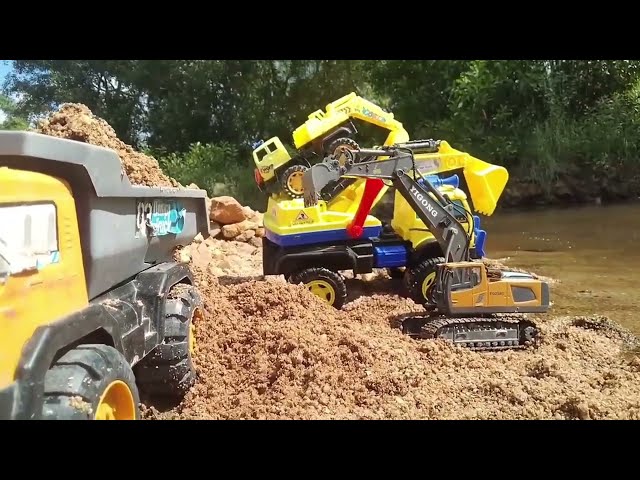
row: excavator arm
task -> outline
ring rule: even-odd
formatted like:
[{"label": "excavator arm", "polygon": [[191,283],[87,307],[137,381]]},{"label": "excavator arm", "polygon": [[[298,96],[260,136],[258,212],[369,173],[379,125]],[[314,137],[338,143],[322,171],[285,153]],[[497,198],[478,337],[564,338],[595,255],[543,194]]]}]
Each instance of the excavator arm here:
[{"label": "excavator arm", "polygon": [[[430,230],[441,246],[447,262],[468,261],[470,240],[469,235],[460,224],[453,213],[454,205],[445,197],[425,178],[416,172],[414,154],[409,148],[406,153],[400,147],[388,147],[381,149],[361,149],[346,153],[351,157],[342,168],[337,161],[329,158],[306,171],[303,177],[304,197],[305,207],[313,206],[321,199],[320,193],[326,185],[345,177],[365,178],[368,182],[363,200],[354,218],[353,224],[358,225],[367,215],[371,204],[368,200],[374,198],[386,179],[390,180],[399,192],[412,207],[418,216]],[[389,158],[376,161],[357,162],[358,156],[367,157],[388,156]],[[352,229],[350,233],[358,237],[361,231]],[[408,171],[413,171],[415,176],[419,176],[421,181],[411,177]],[[369,185],[375,186],[367,192]]]}]

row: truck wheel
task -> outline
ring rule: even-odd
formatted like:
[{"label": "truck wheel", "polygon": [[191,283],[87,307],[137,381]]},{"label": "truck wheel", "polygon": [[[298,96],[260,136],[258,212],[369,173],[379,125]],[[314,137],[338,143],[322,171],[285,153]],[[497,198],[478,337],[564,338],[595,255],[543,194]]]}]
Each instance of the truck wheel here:
[{"label": "truck wheel", "polygon": [[443,257],[429,258],[424,260],[414,267],[405,271],[405,283],[410,297],[413,301],[426,307],[435,307],[430,299],[429,290],[434,284],[437,271],[437,265],[446,261]]},{"label": "truck wheel", "polygon": [[281,176],[281,184],[287,194],[292,198],[301,198],[304,192],[302,180],[304,172],[308,169],[303,165],[298,164],[287,168]]},{"label": "truck wheel", "polygon": [[136,377],[142,393],[148,395],[180,400],[188,390],[194,385],[196,378],[196,373],[192,357],[196,350],[195,339],[195,326],[202,319],[203,305],[202,300],[196,288],[186,284],[177,284],[170,291],[165,302],[165,328],[163,341],[136,366]]},{"label": "truck wheel", "polygon": [[59,420],[136,420],[140,418],[139,405],[140,401],[133,371],[124,356],[114,348],[104,344],[88,344],[79,346],[63,355],[60,359],[56,361],[46,374],[44,381],[44,396],[43,419]]},{"label": "truck wheel", "polygon": [[404,277],[405,270],[404,270],[400,267],[392,267],[387,269],[387,272],[389,276],[393,279],[403,279]]},{"label": "truck wheel", "polygon": [[341,166],[344,166],[346,162],[346,156],[340,153],[340,149],[343,148],[351,150],[356,150],[360,148],[357,142],[350,138],[346,137],[342,137],[337,139],[329,144],[328,151],[328,155],[334,155],[339,162]]},{"label": "truck wheel", "polygon": [[303,284],[315,295],[334,308],[339,309],[344,305],[347,295],[346,285],[342,277],[337,273],[325,268],[308,268],[295,273],[288,278],[288,281],[293,284]]}]

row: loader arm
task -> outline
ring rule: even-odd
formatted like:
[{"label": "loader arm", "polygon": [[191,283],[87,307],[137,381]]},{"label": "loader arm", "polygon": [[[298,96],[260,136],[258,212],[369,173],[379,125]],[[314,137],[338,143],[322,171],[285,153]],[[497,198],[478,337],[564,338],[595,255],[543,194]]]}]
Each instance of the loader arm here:
[{"label": "loader arm", "polygon": [[[415,161],[412,152],[404,153],[399,149],[387,148],[382,150],[372,149],[361,149],[357,151],[351,151],[348,155],[375,156],[390,156],[384,160],[355,163],[351,158],[342,168],[337,161],[329,159],[313,166],[305,172],[303,179],[305,207],[316,205],[320,197],[320,191],[329,183],[344,177],[366,178],[368,182],[374,181],[378,191],[384,180],[390,180],[399,192],[412,207],[418,216],[431,231],[443,250],[447,262],[456,262],[469,260],[470,237],[453,214],[453,204],[446,198],[425,178],[420,176],[421,182],[405,173],[412,170],[416,176]],[[355,216],[356,221],[362,220],[368,213],[369,205],[364,205],[364,212],[359,208]],[[374,189],[369,196],[375,197],[377,193]],[[437,200],[433,202],[430,194]]]}]

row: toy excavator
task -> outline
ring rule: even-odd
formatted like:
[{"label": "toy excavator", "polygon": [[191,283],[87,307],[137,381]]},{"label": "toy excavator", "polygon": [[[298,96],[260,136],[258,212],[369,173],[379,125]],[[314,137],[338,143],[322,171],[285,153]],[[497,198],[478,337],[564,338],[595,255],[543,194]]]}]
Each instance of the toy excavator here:
[{"label": "toy excavator", "polygon": [[[436,266],[435,281],[422,287],[428,315],[409,315],[402,322],[404,333],[422,338],[445,338],[461,346],[478,350],[491,350],[522,347],[534,338],[538,331],[533,324],[515,313],[545,313],[549,307],[549,288],[547,284],[530,276],[512,272],[501,272],[500,278],[489,278],[484,263],[470,260],[470,236],[453,213],[459,208],[428,181],[417,169],[414,154],[410,148],[384,148],[377,149],[349,151],[344,166],[334,159],[314,165],[303,177],[305,207],[316,205],[321,198],[320,191],[329,183],[344,177],[364,178],[374,186],[385,180],[390,180],[397,191],[410,205],[436,238],[445,253],[443,261]],[[349,228],[355,238],[362,234],[362,220],[370,207],[363,203]],[[423,262],[418,262],[405,273],[410,279],[420,277],[425,266]],[[357,157],[374,157],[387,156],[385,160],[358,162]]]},{"label": "toy excavator", "polygon": [[393,114],[385,111],[377,105],[359,96],[353,92],[325,106],[327,111],[317,110],[308,116],[308,120],[293,132],[294,145],[299,152],[292,158],[278,137],[274,137],[263,143],[253,151],[253,158],[256,166],[255,173],[255,180],[260,189],[271,194],[278,194],[283,191],[291,198],[301,198],[303,194],[302,187],[302,174],[314,163],[320,161],[328,155],[335,155],[340,161],[342,149],[357,149],[358,145],[353,139],[357,131],[352,119],[358,119],[390,131],[384,145],[408,141],[409,137],[401,122],[395,120]]}]

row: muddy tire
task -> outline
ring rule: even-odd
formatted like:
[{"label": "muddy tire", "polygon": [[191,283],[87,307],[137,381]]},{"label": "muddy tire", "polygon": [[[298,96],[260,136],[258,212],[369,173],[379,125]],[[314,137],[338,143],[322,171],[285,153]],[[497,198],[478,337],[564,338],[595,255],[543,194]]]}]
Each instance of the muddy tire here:
[{"label": "muddy tire", "polygon": [[330,143],[327,149],[329,155],[333,155],[339,161],[340,165],[344,165],[345,160],[340,154],[338,150],[342,147],[352,150],[356,150],[360,148],[357,142],[350,138],[346,137],[342,137],[335,140]]},{"label": "muddy tire", "polygon": [[392,268],[387,268],[387,272],[389,276],[393,279],[403,279],[405,275],[405,270],[399,267],[390,267]]},{"label": "muddy tire", "polygon": [[104,344],[86,344],[69,351],[56,361],[46,374],[44,381],[44,400],[42,416],[46,420],[88,420],[92,419],[135,420],[140,419],[140,400],[133,371],[124,356],[114,348]]},{"label": "muddy tire", "polygon": [[325,268],[311,268],[302,270],[291,275],[287,280],[293,284],[303,284],[314,294],[331,306],[337,309],[341,309],[347,299],[347,291],[345,282],[341,275]]},{"label": "muddy tire", "polygon": [[301,198],[303,195],[302,176],[308,167],[298,164],[289,167],[281,174],[280,179],[281,186],[288,195],[292,198]]},{"label": "muddy tire", "polygon": [[406,270],[404,280],[405,288],[409,297],[415,302],[428,308],[436,307],[431,301],[429,293],[429,289],[434,285],[437,269],[437,265],[446,261],[443,257],[429,258],[424,260],[414,267]]},{"label": "muddy tire", "polygon": [[146,396],[154,396],[178,400],[196,383],[196,373],[192,357],[195,352],[195,326],[202,317],[203,305],[200,295],[194,286],[183,284],[177,284],[169,293],[165,302],[165,326],[164,337],[161,343],[140,362],[136,366],[135,371],[140,391]]}]

